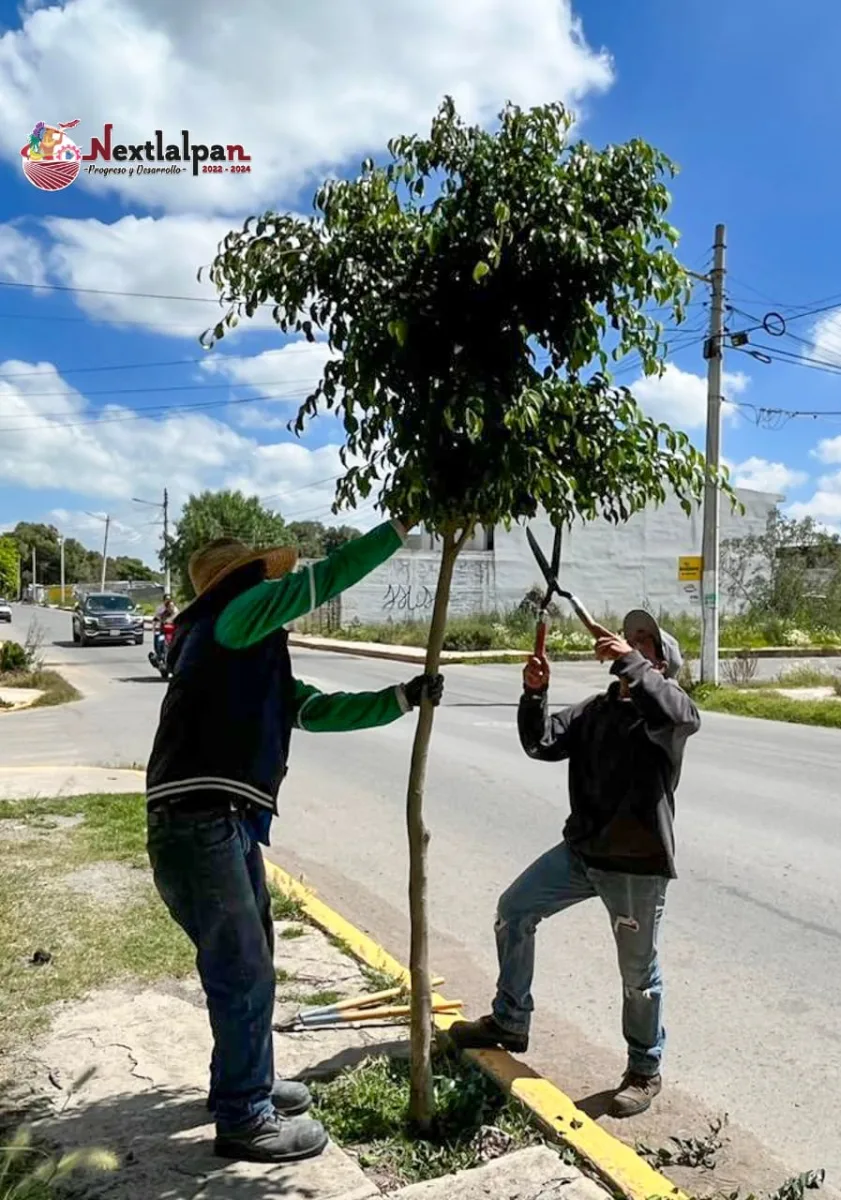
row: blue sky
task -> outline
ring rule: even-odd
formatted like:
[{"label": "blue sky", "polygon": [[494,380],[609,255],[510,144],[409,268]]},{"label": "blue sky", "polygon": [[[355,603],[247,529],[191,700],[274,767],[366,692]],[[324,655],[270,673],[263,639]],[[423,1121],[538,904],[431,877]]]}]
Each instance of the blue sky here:
[{"label": "blue sky", "polygon": [[[0,280],[20,286],[0,286],[0,528],[22,519],[49,520],[93,545],[100,540],[100,513],[115,518],[115,550],[152,558],[159,533],[155,511],[132,503],[170,489],[175,508],[198,487],[239,486],[271,499],[289,519],[328,519],[338,462],[335,424],[318,422],[298,444],[283,425],[324,364],[324,348],[289,345],[263,321],[204,359],[196,338],[214,311],[211,288],[196,283],[196,266],[211,259],[218,238],[250,212],[271,206],[300,209],[325,171],[349,169],[394,133],[425,128],[443,93],[452,91],[467,114],[485,120],[508,98],[526,104],[564,98],[581,114],[581,134],[597,144],[642,135],[679,163],[672,218],[682,233],[681,258],[694,271],[707,267],[715,222],[728,225],[728,296],[733,306],[761,318],[770,309],[787,315],[786,336],[751,335],[778,353],[841,363],[841,308],[809,316],[806,310],[841,301],[837,139],[831,135],[841,96],[836,50],[841,41],[841,7],[831,0],[810,0],[808,24],[783,0],[701,0],[577,1],[572,12],[561,0],[468,0],[456,10],[449,0],[361,0],[349,7],[321,0],[267,24],[260,0],[207,0],[201,27],[164,0],[70,0],[54,5],[0,1],[0,88],[5,116],[0,136]],[[116,141],[145,141],[160,126],[170,142],[187,126],[195,141],[241,143],[252,156],[251,173],[221,178],[79,179],[63,192],[41,192],[23,177],[19,151],[36,121],[69,122],[82,148],[111,121]],[[785,493],[792,511],[841,527],[841,418],[756,420],[752,408],[725,418],[723,449],[739,483]],[[841,382],[835,374],[790,361],[766,364],[729,350],[725,394],[757,409],[841,411]],[[687,333],[663,381],[644,381],[637,393],[644,407],[703,441],[704,369],[700,348]],[[698,285],[686,327],[706,324],[705,289]],[[731,329],[754,323],[733,311]]]}]

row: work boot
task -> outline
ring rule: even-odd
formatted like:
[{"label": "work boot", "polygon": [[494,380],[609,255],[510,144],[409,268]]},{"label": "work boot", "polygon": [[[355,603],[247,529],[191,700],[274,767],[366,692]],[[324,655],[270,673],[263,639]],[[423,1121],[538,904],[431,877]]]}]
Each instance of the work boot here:
[{"label": "work boot", "polygon": [[609,1112],[610,1116],[621,1118],[632,1117],[648,1110],[653,1100],[662,1091],[662,1078],[660,1074],[647,1076],[628,1070],[613,1098]]},{"label": "work boot", "polygon": [[457,1021],[449,1028],[448,1035],[457,1049],[487,1049],[500,1048],[512,1053],[521,1054],[527,1051],[529,1043],[528,1035],[505,1030],[492,1015],[486,1015],[473,1022]]},{"label": "work boot", "polygon": [[262,1118],[257,1125],[242,1131],[216,1135],[214,1150],[217,1156],[242,1161],[280,1163],[298,1161],[314,1157],[322,1153],[328,1142],[328,1135],[321,1123],[306,1117],[286,1118],[276,1113]]},{"label": "work boot", "polygon": [[[271,1099],[274,1107],[280,1116],[291,1117],[301,1115],[307,1112],[312,1103],[312,1097],[308,1088],[304,1083],[276,1078],[272,1088]],[[215,1106],[209,1097],[207,1105],[209,1111],[213,1114]]]}]

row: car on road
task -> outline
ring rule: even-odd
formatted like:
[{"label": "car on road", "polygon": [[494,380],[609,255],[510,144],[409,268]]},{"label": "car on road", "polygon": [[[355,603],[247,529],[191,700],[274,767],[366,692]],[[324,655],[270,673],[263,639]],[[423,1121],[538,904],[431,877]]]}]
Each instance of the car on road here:
[{"label": "car on road", "polygon": [[73,642],[82,646],[100,642],[144,644],[144,617],[127,596],[121,594],[101,593],[92,593],[81,599],[74,610],[72,620]]},{"label": "car on road", "polygon": [[6,599],[0,596],[0,622],[4,622],[11,623],[12,619],[12,611],[10,606]]}]

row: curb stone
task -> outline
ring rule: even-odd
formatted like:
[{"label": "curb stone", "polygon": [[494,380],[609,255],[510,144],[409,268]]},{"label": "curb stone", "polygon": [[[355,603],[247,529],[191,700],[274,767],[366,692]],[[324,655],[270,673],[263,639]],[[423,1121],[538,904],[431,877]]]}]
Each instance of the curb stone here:
[{"label": "curb stone", "polygon": [[[653,1168],[629,1146],[615,1138],[576,1106],[557,1086],[504,1051],[466,1051],[465,1056],[483,1070],[505,1091],[520,1101],[549,1135],[573,1148],[613,1190],[632,1200],[652,1200],[656,1198],[688,1200],[687,1196],[671,1181]],[[382,971],[405,983],[411,983],[408,970],[366,934],[356,928],[328,906],[309,889],[264,855],[267,876],[282,892],[298,900],[307,916],[318,927],[342,941],[352,955],[374,969]],[[439,1014],[434,1017],[436,1028],[444,1033],[458,1017]],[[443,996],[433,993],[433,1000],[445,1000]],[[415,1191],[411,1200],[420,1200]]]}]

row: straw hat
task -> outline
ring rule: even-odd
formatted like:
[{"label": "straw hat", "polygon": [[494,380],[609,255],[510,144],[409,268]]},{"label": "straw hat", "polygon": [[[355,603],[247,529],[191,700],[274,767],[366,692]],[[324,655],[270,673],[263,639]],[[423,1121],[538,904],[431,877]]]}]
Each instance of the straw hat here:
[{"label": "straw hat", "polygon": [[297,562],[298,552],[296,548],[284,546],[254,550],[235,538],[219,538],[194,553],[189,560],[188,571],[197,597],[211,590],[236,570],[260,560],[265,562],[266,579],[278,579],[292,571]]}]

